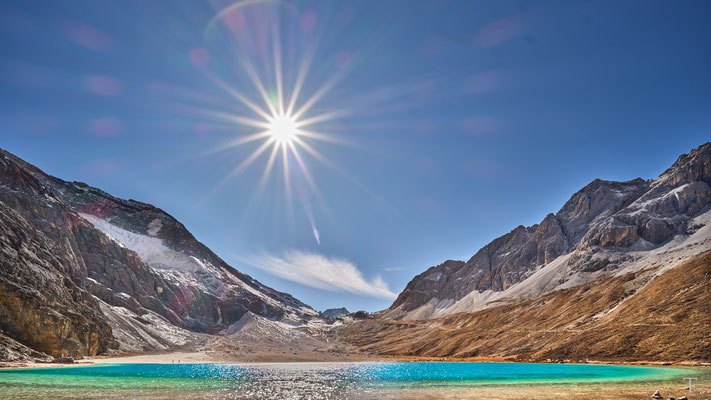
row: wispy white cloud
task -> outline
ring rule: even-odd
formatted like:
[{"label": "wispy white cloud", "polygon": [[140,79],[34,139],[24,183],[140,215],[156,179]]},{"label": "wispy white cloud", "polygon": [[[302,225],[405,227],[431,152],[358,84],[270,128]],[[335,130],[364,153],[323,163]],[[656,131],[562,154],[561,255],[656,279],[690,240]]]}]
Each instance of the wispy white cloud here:
[{"label": "wispy white cloud", "polygon": [[391,291],[385,281],[378,275],[370,280],[366,279],[358,268],[352,263],[346,260],[314,253],[293,250],[285,252],[282,257],[266,254],[254,256],[241,260],[254,267],[259,268],[271,274],[303,285],[333,292],[347,292],[360,295],[389,299],[394,299],[397,295]]}]

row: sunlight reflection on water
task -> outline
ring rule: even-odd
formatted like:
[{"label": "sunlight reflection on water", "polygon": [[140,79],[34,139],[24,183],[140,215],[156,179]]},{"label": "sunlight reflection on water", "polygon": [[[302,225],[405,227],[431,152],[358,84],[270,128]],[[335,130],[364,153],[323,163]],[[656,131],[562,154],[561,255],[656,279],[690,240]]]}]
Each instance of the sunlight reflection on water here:
[{"label": "sunlight reflection on water", "polygon": [[141,398],[164,399],[196,398],[213,399],[340,399],[385,398],[387,394],[402,388],[524,384],[639,381],[671,378],[688,371],[673,369],[590,365],[524,364],[500,363],[299,363],[277,364],[215,364],[121,364],[97,366],[52,368],[0,371],[0,398],[32,399],[37,398]]}]

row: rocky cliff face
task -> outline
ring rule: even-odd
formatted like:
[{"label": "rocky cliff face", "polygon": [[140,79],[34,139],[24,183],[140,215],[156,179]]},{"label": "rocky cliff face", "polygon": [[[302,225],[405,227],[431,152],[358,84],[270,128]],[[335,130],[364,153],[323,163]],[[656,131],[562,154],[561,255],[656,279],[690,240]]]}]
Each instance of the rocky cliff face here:
[{"label": "rocky cliff face", "polygon": [[564,360],[582,362],[588,360],[695,360],[705,362],[711,361],[711,293],[707,290],[711,282],[711,251],[688,258],[660,271],[649,269],[602,277],[592,282],[548,293],[533,299],[498,305],[469,313],[461,313],[433,320],[401,321],[378,319],[360,321],[350,326],[345,334],[361,351],[396,356],[451,357],[455,358],[478,357],[506,357],[517,361]]},{"label": "rocky cliff face", "polygon": [[321,315],[325,317],[332,318],[345,316],[351,313],[344,307],[340,307],[342,308],[335,308],[327,309],[321,312]]},{"label": "rocky cliff face", "polygon": [[318,317],[318,313],[289,295],[267,287],[231,267],[194,238],[180,222],[158,208],[132,200],[122,200],[82,183],[65,181],[48,175],[6,151],[0,150],[0,312],[0,328],[6,337],[30,348],[55,356],[73,356],[92,355],[114,349],[133,351],[167,348],[184,344],[203,333],[215,334],[227,329],[249,312],[271,320],[299,324]]},{"label": "rocky cliff face", "polygon": [[[652,252],[666,245],[684,241],[704,224],[705,219],[694,220],[708,211],[711,204],[711,142],[680,157],[669,169],[653,180],[636,179],[628,182],[593,181],[578,192],[555,214],[548,214],[540,224],[529,227],[520,226],[485,246],[466,262],[449,261],[429,269],[411,280],[384,316],[392,318],[418,319],[436,317],[490,307],[498,301],[533,297],[593,280],[602,275],[644,264],[638,260],[645,258],[645,262],[661,264],[663,255]],[[685,243],[699,253],[709,246],[705,238],[699,242]]]},{"label": "rocky cliff face", "polygon": [[76,284],[72,277],[80,274],[70,256],[53,240],[41,231],[37,231],[27,220],[4,203],[0,203],[0,328],[9,336],[34,349],[56,357],[69,356],[94,355],[116,347],[109,325],[103,320],[97,300]]}]

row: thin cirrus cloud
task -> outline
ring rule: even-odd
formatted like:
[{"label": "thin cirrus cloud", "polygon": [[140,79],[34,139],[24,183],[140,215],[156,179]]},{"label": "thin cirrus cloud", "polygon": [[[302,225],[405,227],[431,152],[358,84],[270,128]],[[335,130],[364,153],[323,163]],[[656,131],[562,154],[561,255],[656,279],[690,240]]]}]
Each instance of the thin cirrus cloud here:
[{"label": "thin cirrus cloud", "polygon": [[358,268],[350,262],[341,258],[329,257],[315,253],[292,250],[286,252],[280,257],[267,254],[253,256],[243,260],[247,264],[265,271],[272,275],[310,287],[333,292],[346,292],[365,296],[389,299],[394,299],[397,295],[390,290],[387,284],[379,275],[370,280],[366,279]]}]

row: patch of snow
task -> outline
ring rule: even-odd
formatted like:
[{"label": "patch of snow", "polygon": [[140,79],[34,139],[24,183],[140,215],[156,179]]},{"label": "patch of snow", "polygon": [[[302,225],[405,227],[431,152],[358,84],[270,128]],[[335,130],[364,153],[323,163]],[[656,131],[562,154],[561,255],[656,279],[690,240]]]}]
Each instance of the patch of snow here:
[{"label": "patch of snow", "polygon": [[81,217],[85,219],[115,242],[124,247],[137,253],[139,257],[165,280],[182,287],[196,287],[219,298],[242,291],[246,291],[261,299],[264,303],[285,311],[283,321],[300,322],[304,315],[318,316],[317,312],[303,305],[298,307],[291,305],[270,296],[237,278],[223,269],[216,267],[209,262],[170,248],[159,238],[129,231],[112,224],[108,221],[90,214],[80,213]]},{"label": "patch of snow", "polygon": [[144,262],[153,268],[168,269],[175,269],[187,271],[197,271],[205,268],[202,263],[196,262],[196,258],[185,255],[184,253],[173,250],[166,246],[161,239],[129,231],[114,225],[105,220],[90,214],[80,213],[81,216],[107,235],[120,243],[125,247],[137,253]]},{"label": "patch of snow", "polygon": [[159,218],[155,218],[148,224],[148,228],[147,233],[151,236],[156,236],[160,231],[162,227],[162,222]]},{"label": "patch of snow", "polygon": [[437,271],[437,272],[431,274],[426,277],[425,279],[436,281],[439,281],[442,277],[443,275],[441,271]]}]

